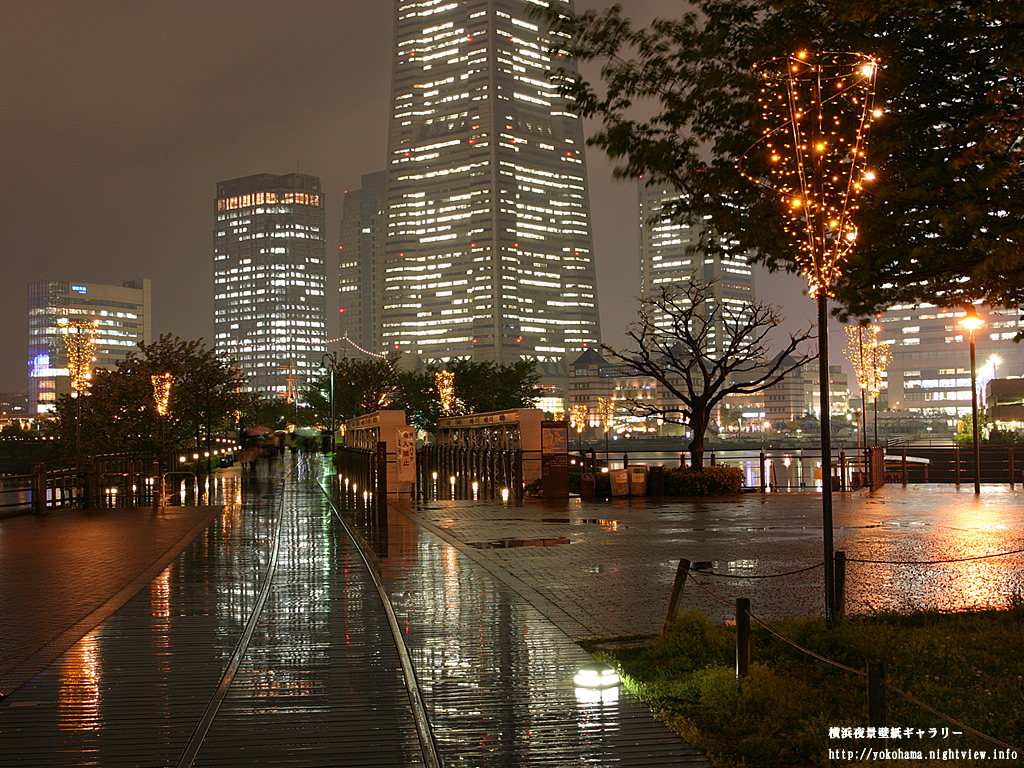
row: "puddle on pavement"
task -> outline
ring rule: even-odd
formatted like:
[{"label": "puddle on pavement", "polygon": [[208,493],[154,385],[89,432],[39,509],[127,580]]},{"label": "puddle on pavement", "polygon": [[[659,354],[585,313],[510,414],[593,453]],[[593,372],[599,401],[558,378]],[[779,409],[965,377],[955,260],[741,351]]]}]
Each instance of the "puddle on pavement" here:
[{"label": "puddle on pavement", "polygon": [[482,542],[468,542],[469,546],[479,549],[493,549],[527,547],[551,547],[563,545],[572,543],[569,538],[562,537],[554,538],[516,539],[515,538],[494,540]]}]

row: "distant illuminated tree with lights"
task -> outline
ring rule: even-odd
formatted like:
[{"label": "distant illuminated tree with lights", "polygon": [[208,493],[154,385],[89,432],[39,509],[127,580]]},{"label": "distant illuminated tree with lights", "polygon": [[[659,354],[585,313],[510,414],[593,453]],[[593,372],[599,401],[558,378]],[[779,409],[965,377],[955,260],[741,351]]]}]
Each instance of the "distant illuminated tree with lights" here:
[{"label": "distant illuminated tree with lights", "polygon": [[77,394],[81,394],[89,385],[92,375],[91,364],[95,359],[97,325],[95,321],[71,321],[66,324],[63,339],[68,359],[71,388]]},{"label": "distant illuminated tree with lights", "polygon": [[876,326],[857,326],[844,328],[847,338],[845,353],[847,358],[853,366],[861,395],[862,403],[860,422],[860,431],[864,436],[864,420],[866,416],[866,399],[872,376],[873,366],[871,362],[873,355],[871,351],[871,343],[875,341],[880,328]]},{"label": "distant illuminated tree with lights", "polygon": [[762,80],[758,101],[761,111],[762,135],[742,158],[740,172],[750,180],[775,191],[781,198],[784,230],[797,246],[797,262],[808,283],[810,296],[818,301],[819,389],[821,408],[822,495],[826,574],[826,618],[831,624],[835,608],[832,531],[832,509],[827,300],[842,269],[842,262],[857,240],[857,228],[853,220],[861,191],[875,176],[868,168],[866,150],[868,129],[873,118],[882,114],[873,107],[877,61],[869,55],[844,52],[802,53],[776,58],[756,67]]},{"label": "distant illuminated tree with lights", "polygon": [[434,373],[435,385],[437,390],[444,415],[451,415],[454,406],[456,401],[454,385],[455,377],[454,373],[447,370],[441,370]]}]

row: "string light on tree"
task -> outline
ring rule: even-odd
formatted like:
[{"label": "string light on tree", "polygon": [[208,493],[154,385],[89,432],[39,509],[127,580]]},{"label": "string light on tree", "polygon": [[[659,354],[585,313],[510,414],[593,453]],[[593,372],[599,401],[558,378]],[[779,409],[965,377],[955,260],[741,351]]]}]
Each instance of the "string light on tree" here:
[{"label": "string light on tree", "polygon": [[598,411],[602,424],[603,428],[606,433],[611,430],[614,423],[614,418],[615,406],[614,399],[610,397],[598,397]]},{"label": "string light on tree", "polygon": [[443,412],[447,415],[451,414],[455,403],[454,377],[454,373],[446,370],[435,372],[435,383],[439,396]]},{"label": "string light on tree", "polygon": [[570,414],[570,422],[577,432],[581,434],[585,430],[588,413],[588,408],[586,404],[579,403],[571,405]]},{"label": "string light on tree", "polygon": [[799,53],[778,57],[754,68],[762,80],[757,98],[761,113],[762,135],[740,159],[740,172],[750,180],[779,194],[783,227],[797,249],[796,260],[808,283],[810,297],[817,299],[819,348],[818,360],[821,419],[822,500],[825,574],[825,614],[828,625],[833,625],[836,606],[833,537],[831,436],[827,300],[841,271],[841,263],[856,243],[858,231],[854,218],[860,198],[875,177],[868,165],[866,151],[869,126],[882,113],[873,106],[878,63],[872,56],[849,52]]},{"label": "string light on tree", "polygon": [[151,381],[153,389],[155,406],[158,413],[161,417],[165,417],[169,411],[169,404],[171,389],[174,378],[173,374],[169,373],[151,375]]},{"label": "string light on tree", "polygon": [[805,52],[778,58],[755,67],[763,80],[758,98],[763,126],[762,136],[744,155],[740,172],[750,180],[780,193],[784,226],[799,248],[797,259],[813,298],[821,291],[830,296],[843,259],[855,244],[859,233],[853,219],[862,194],[877,175],[868,167],[866,147],[870,123],[883,113],[873,107],[877,62],[873,57],[857,53],[824,53],[815,55]]},{"label": "string light on tree", "polygon": [[68,358],[71,388],[75,394],[82,393],[89,385],[91,378],[91,364],[95,359],[97,325],[95,321],[70,321],[65,326],[65,333],[63,338]]}]

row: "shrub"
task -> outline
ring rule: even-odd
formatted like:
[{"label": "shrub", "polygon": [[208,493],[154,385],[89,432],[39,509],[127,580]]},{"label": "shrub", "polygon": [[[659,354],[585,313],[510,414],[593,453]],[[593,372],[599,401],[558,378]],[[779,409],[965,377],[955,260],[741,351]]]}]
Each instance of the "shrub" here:
[{"label": "shrub", "polygon": [[713,466],[697,470],[686,467],[671,468],[665,471],[664,492],[665,496],[707,496],[730,495],[739,493],[743,483],[743,473],[738,467]]}]

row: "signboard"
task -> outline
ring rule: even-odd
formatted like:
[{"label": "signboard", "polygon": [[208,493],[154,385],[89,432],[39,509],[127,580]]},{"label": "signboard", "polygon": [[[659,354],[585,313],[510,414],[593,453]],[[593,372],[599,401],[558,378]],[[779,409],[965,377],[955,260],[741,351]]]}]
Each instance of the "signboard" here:
[{"label": "signboard", "polygon": [[397,465],[398,482],[415,482],[416,451],[415,438],[415,428],[401,425],[397,430]]},{"label": "signboard", "polygon": [[567,499],[569,494],[568,451],[568,423],[564,421],[541,421],[541,461],[543,494],[546,499]]}]

